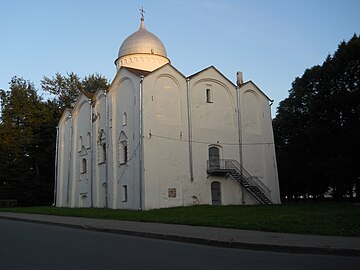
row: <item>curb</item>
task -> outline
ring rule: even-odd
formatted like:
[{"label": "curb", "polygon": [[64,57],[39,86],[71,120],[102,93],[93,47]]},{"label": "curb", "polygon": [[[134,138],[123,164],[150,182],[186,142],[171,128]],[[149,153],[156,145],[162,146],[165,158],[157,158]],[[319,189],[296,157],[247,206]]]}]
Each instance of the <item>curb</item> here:
[{"label": "curb", "polygon": [[86,230],[133,236],[172,241],[182,242],[196,244],[227,248],[231,248],[251,250],[266,251],[302,254],[331,255],[334,256],[360,256],[360,249],[333,248],[328,246],[320,247],[310,247],[302,246],[282,245],[255,243],[250,243],[234,241],[225,241],[194,237],[183,236],[179,235],[146,232],[120,229],[111,229],[84,225],[80,225],[68,223],[61,223],[49,221],[28,219],[26,218],[12,217],[0,216],[0,219],[5,219],[10,220],[43,224],[59,226]]}]

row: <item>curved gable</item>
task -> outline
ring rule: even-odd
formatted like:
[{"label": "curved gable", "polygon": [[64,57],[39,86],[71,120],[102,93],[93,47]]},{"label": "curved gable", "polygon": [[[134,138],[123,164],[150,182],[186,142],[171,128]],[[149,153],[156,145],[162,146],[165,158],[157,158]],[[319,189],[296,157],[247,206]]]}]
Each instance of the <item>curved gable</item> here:
[{"label": "curved gable", "polygon": [[236,113],[237,101],[236,87],[216,69],[213,66],[208,68],[189,77],[190,81],[191,110],[194,124],[199,127],[213,129],[226,128],[234,129],[236,126]]}]

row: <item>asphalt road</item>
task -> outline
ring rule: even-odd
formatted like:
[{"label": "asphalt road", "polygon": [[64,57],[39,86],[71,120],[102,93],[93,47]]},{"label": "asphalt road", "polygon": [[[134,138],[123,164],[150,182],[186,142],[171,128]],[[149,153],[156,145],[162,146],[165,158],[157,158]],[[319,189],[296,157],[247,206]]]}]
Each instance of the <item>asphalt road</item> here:
[{"label": "asphalt road", "polygon": [[55,226],[24,222],[5,220],[0,220],[0,269],[10,270],[15,269],[84,269],[88,270],[95,269],[191,269],[219,269],[223,270],[228,269],[284,269],[289,270],[304,269],[308,270],[313,269],[360,269],[360,258],[335,256],[293,254],[223,248],[136,237]]}]

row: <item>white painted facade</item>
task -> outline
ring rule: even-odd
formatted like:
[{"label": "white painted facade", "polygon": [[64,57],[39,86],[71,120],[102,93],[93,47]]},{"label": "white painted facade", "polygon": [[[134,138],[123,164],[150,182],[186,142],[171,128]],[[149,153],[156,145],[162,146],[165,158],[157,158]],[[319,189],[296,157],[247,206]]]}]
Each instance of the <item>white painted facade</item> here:
[{"label": "white painted facade", "polygon": [[[100,90],[94,94],[82,94],[72,110],[66,110],[59,122],[58,129],[56,177],[56,207],[106,207],[118,209],[149,209],[200,204],[255,204],[260,202],[243,182],[236,181],[234,170],[224,169],[221,164],[241,164],[250,175],[269,189],[269,197],[273,203],[280,203],[280,197],[269,98],[251,81],[235,85],[221,74],[217,69],[211,66],[187,78],[173,67],[167,57],[165,49],[159,40],[149,41],[144,46],[143,37],[149,35],[142,21],[140,29],[131,36],[131,42],[122,45],[126,51],[120,49],[119,58],[115,61],[117,73],[108,89]],[[153,56],[163,60],[149,66],[148,63],[126,64],[125,59],[149,59]],[[209,160],[218,164],[215,170],[207,164]],[[153,55],[156,50],[160,55]]]}]

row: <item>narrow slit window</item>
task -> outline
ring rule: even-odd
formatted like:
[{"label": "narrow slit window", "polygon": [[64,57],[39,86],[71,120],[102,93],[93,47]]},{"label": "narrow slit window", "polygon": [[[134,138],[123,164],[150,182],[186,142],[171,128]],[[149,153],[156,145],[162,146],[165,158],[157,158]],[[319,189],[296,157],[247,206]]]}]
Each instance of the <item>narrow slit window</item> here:
[{"label": "narrow slit window", "polygon": [[127,202],[128,198],[128,194],[127,185],[123,185],[123,192],[122,196],[123,194],[122,198],[122,202]]},{"label": "narrow slit window", "polygon": [[86,173],[87,171],[87,161],[84,157],[82,160],[81,171],[81,173]]},{"label": "narrow slit window", "polygon": [[211,88],[207,88],[206,91],[206,102],[209,103],[213,103],[213,100]]},{"label": "narrow slit window", "polygon": [[87,148],[90,149],[91,147],[91,134],[89,133],[87,133]]},{"label": "narrow slit window", "polygon": [[127,143],[128,142],[124,143],[124,163],[127,163],[128,161],[128,148]]},{"label": "narrow slit window", "polygon": [[102,129],[99,136],[98,149],[98,163],[105,163],[107,158],[107,150],[106,139],[106,135],[104,131]]},{"label": "narrow slit window", "polygon": [[123,115],[123,121],[122,125],[125,126],[127,125],[127,114],[126,111]]},{"label": "narrow slit window", "polygon": [[106,144],[105,141],[102,145],[102,159],[104,163],[106,160],[106,155],[107,157],[106,152]]},{"label": "narrow slit window", "polygon": [[79,147],[78,151],[81,152],[83,143],[82,138],[82,136],[80,136],[79,139]]},{"label": "narrow slit window", "polygon": [[129,157],[128,153],[129,149],[128,143],[128,139],[124,132],[121,132],[118,143],[119,159],[119,165],[126,164],[127,164],[129,160],[128,156]]}]

